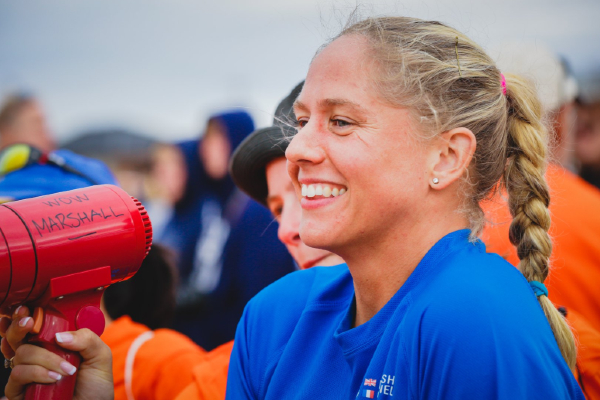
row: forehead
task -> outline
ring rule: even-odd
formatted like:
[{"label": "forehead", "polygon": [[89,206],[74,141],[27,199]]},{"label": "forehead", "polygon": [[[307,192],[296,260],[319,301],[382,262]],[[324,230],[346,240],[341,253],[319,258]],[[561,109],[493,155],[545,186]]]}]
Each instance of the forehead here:
[{"label": "forehead", "polygon": [[335,40],[322,50],[314,59],[309,69],[304,87],[298,98],[299,103],[306,104],[323,99],[349,99],[357,97],[363,98],[367,95],[374,96],[375,91],[371,80],[372,62],[368,52],[370,48],[366,39],[358,35],[346,35]]}]

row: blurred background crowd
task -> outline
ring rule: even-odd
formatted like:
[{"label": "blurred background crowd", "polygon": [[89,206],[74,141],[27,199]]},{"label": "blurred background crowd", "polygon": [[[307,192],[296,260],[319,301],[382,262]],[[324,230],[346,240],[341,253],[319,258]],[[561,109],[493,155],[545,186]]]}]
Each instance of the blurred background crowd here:
[{"label": "blurred background crowd", "polygon": [[[155,242],[167,248],[177,267],[176,304],[169,324],[209,351],[232,339],[245,303],[262,288],[297,267],[277,237],[277,227],[270,212],[237,190],[228,174],[229,158],[239,143],[257,127],[268,125],[276,104],[288,90],[301,81],[318,46],[341,26],[356,4],[300,0],[281,2],[271,0],[204,2],[187,0],[148,2],[127,0],[117,3],[32,0],[27,2],[0,2],[0,148],[23,141],[47,153],[60,148],[105,162],[121,187],[144,203],[153,222]],[[521,73],[536,83],[549,121],[555,132],[555,161],[600,189],[600,3],[590,0],[557,1],[553,0],[502,1],[490,3],[467,0],[429,2],[409,0],[363,5],[365,14],[390,13],[440,20],[465,32],[497,58],[501,71]]]}]

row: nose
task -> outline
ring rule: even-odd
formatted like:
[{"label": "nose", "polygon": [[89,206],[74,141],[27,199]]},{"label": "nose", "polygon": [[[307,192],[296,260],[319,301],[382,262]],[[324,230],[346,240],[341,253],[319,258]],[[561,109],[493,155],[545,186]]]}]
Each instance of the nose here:
[{"label": "nose", "polygon": [[319,125],[315,120],[315,122],[309,121],[305,126],[298,131],[288,146],[286,152],[286,156],[287,160],[296,165],[300,165],[304,163],[308,163],[317,164],[323,161],[324,157],[324,152],[322,148],[320,138],[322,137]]},{"label": "nose", "polygon": [[296,247],[300,245],[301,241],[299,233],[299,228],[301,216],[301,209],[300,204],[294,194],[286,199],[280,219],[279,223],[278,234],[279,240],[289,247]]}]

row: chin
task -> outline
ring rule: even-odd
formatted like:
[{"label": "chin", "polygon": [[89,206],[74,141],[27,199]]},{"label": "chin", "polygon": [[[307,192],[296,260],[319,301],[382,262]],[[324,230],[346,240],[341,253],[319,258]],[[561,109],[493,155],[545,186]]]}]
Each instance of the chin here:
[{"label": "chin", "polygon": [[332,251],[332,248],[335,248],[339,238],[339,234],[330,230],[325,229],[321,228],[311,228],[309,223],[306,227],[302,226],[300,228],[300,236],[302,240],[307,246],[328,251]]}]

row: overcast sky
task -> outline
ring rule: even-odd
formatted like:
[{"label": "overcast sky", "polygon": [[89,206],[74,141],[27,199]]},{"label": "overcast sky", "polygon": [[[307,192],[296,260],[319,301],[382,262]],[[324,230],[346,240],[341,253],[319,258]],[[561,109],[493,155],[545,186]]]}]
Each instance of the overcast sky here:
[{"label": "overcast sky", "polygon": [[24,89],[39,95],[48,113],[51,127],[61,141],[86,128],[113,126],[127,127],[163,140],[176,140],[197,134],[208,114],[230,106],[247,106],[261,126],[268,124],[277,103],[302,79],[317,48],[338,30],[356,4],[361,4],[364,15],[393,14],[440,20],[466,33],[487,49],[508,41],[525,41],[546,45],[566,58],[577,73],[600,67],[600,0],[500,0],[404,1],[372,0],[360,2],[304,0],[222,0],[218,1],[156,0],[85,1],[75,0],[0,0],[0,95]]}]

